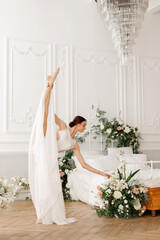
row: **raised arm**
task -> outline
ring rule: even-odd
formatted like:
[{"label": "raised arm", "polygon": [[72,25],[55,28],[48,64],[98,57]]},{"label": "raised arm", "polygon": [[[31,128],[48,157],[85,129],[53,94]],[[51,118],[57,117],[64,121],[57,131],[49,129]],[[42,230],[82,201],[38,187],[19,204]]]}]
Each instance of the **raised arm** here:
[{"label": "raised arm", "polygon": [[66,123],[62,120],[55,114],[55,121],[58,126],[59,126],[60,130],[66,129],[67,127]]},{"label": "raised arm", "polygon": [[87,169],[87,170],[92,172],[95,173],[96,173],[109,178],[112,176],[108,174],[100,171],[92,167],[86,163],[80,151],[80,149],[78,144],[77,142],[74,146],[73,150],[75,154],[75,155],[83,168]]}]

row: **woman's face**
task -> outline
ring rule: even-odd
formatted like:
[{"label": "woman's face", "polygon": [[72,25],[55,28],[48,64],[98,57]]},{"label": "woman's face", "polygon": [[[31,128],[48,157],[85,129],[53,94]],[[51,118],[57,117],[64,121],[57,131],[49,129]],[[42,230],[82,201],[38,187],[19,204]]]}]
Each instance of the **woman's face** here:
[{"label": "woman's face", "polygon": [[87,122],[85,121],[81,122],[83,123],[77,124],[78,126],[78,131],[83,132],[86,128],[86,126]]}]

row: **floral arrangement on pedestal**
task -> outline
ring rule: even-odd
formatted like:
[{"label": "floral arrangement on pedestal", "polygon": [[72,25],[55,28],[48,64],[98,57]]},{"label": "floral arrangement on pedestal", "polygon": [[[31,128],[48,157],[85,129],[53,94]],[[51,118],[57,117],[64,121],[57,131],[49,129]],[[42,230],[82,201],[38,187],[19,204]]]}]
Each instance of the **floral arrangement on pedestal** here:
[{"label": "floral arrangement on pedestal", "polygon": [[0,176],[0,209],[6,209],[9,203],[14,201],[15,200],[16,192],[16,188],[14,184],[13,184],[5,178]]},{"label": "floral arrangement on pedestal", "polygon": [[116,120],[118,119],[114,118],[110,121],[108,120],[106,116],[105,117],[106,112],[102,110],[98,107],[97,106],[96,110],[92,104],[92,110],[94,110],[96,114],[97,122],[96,124],[91,127],[91,132],[95,133],[95,135],[93,138],[97,139],[97,136],[101,134],[105,136],[106,138],[105,145],[106,143],[106,150],[113,142],[117,142],[117,147],[132,147],[133,151],[133,153],[140,153],[139,146],[140,148],[140,144],[139,139],[140,141],[141,137],[138,131],[138,129],[139,128],[124,124],[125,123],[121,120]]},{"label": "floral arrangement on pedestal", "polygon": [[118,169],[116,174],[111,177],[110,179],[106,179],[106,182],[101,186],[97,186],[98,191],[98,199],[99,207],[94,207],[99,217],[100,216],[113,217],[122,218],[126,218],[137,217],[142,216],[146,209],[146,206],[145,206],[148,201],[147,188],[137,182],[133,181],[135,180],[130,181],[139,170],[136,171],[132,173],[132,171],[128,177],[126,177],[125,168],[125,161],[124,163],[122,159],[119,169]]}]

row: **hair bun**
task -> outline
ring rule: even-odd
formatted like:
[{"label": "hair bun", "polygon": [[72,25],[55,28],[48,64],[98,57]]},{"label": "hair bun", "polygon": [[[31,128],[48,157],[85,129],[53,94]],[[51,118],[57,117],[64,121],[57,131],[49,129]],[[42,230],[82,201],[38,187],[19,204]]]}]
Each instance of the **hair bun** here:
[{"label": "hair bun", "polygon": [[73,121],[69,123],[70,128],[71,127],[75,126],[75,123]]}]

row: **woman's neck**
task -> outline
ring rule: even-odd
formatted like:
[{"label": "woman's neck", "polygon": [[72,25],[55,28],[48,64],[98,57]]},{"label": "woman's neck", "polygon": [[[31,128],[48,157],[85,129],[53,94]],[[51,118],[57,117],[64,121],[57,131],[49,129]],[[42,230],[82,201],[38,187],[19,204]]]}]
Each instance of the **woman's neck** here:
[{"label": "woman's neck", "polygon": [[69,128],[71,136],[74,137],[75,135],[78,131],[76,126],[71,127]]}]

